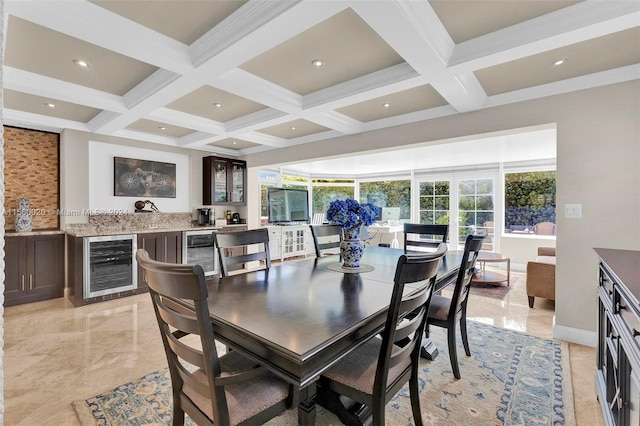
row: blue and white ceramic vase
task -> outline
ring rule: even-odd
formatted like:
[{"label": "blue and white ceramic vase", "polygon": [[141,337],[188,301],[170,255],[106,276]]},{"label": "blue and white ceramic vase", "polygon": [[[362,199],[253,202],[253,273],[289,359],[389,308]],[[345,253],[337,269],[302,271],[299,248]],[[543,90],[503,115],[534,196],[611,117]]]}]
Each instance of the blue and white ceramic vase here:
[{"label": "blue and white ceramic vase", "polygon": [[32,219],[30,210],[29,205],[29,198],[20,198],[18,201],[18,210],[17,215],[15,221],[15,228],[16,232],[28,232],[32,230]]},{"label": "blue and white ceramic vase", "polygon": [[340,251],[343,261],[343,267],[348,268],[360,268],[360,263],[364,249],[364,243],[360,238],[360,225],[353,228],[344,230],[344,236],[343,240],[340,244]]}]

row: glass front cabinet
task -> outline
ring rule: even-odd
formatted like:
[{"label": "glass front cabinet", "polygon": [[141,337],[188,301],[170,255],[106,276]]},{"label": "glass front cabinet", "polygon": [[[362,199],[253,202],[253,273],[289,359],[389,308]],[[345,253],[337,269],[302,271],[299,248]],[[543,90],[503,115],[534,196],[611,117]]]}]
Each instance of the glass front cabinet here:
[{"label": "glass front cabinet", "polygon": [[203,205],[246,205],[246,161],[212,156],[203,157]]}]

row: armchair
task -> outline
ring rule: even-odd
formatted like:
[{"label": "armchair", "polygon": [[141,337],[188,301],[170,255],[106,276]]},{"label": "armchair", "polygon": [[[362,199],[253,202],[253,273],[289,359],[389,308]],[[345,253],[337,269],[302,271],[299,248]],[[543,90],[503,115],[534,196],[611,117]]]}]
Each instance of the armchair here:
[{"label": "armchair", "polygon": [[551,247],[538,247],[538,255],[535,261],[528,261],[526,269],[526,290],[528,298],[529,307],[533,309],[534,297],[540,297],[552,300],[555,300],[555,264],[556,260],[555,255],[555,248]]}]

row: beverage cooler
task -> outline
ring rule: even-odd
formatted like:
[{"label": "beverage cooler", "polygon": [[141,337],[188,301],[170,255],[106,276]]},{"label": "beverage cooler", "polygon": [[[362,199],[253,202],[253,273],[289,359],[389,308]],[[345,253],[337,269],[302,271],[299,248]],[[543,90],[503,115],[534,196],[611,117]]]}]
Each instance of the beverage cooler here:
[{"label": "beverage cooler", "polygon": [[83,265],[84,272],[83,289],[83,295],[85,299],[136,289],[137,285],[137,263],[135,257],[135,253],[137,246],[135,235],[118,235],[116,236],[101,236],[84,238],[83,243],[84,260]]}]

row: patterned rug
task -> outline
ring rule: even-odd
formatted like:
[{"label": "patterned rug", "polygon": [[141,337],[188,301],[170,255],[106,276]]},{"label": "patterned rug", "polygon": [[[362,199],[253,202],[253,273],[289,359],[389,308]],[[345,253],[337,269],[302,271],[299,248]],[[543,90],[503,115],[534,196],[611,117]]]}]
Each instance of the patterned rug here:
[{"label": "patterned rug", "polygon": [[518,285],[519,285],[522,280],[518,277],[511,276],[508,286],[506,282],[495,284],[472,283],[470,289],[471,294],[475,294],[480,296],[487,297],[495,299],[502,300],[506,297],[508,293]]},{"label": "patterned rug", "polygon": [[[434,362],[421,359],[420,392],[423,421],[429,425],[575,425],[568,347],[564,342],[540,338],[475,322],[469,321],[468,328],[472,357],[466,357],[458,335],[458,353],[462,379],[454,380],[448,357],[445,330],[432,326],[431,336],[441,352]],[[147,375],[85,400],[74,401],[73,406],[82,425],[169,425],[171,421],[171,392],[169,375],[167,369]],[[387,425],[413,425],[408,389],[406,385],[386,407]],[[266,424],[276,426],[297,424],[297,410],[290,410]],[[334,415],[319,407],[316,425],[336,425],[340,423]],[[186,424],[194,425],[188,417]]]}]

